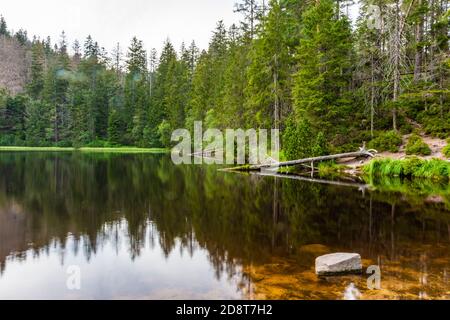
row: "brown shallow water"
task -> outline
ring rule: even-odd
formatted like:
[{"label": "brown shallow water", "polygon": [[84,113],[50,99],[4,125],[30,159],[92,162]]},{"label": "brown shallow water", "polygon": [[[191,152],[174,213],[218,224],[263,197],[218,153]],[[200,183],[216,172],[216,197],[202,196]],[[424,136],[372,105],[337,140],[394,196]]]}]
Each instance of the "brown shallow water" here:
[{"label": "brown shallow water", "polygon": [[[394,259],[380,255],[377,260],[363,259],[363,266],[377,265],[381,266],[381,289],[369,289],[367,282],[370,274],[352,275],[318,278],[315,274],[313,266],[315,256],[325,253],[341,251],[337,248],[333,249],[319,245],[311,245],[303,248],[307,252],[300,252],[296,259],[286,259],[274,258],[271,263],[248,266],[244,270],[253,281],[251,297],[258,299],[307,299],[312,300],[329,299],[373,299],[377,300],[398,299],[450,299],[450,276],[448,272],[450,264],[448,253],[450,249],[450,245],[440,245],[436,247],[424,246],[405,251],[404,255]],[[351,294],[347,289],[352,283],[358,291]],[[302,265],[297,259],[301,259],[305,263]]]},{"label": "brown shallow water", "polygon": [[[174,166],[166,155],[117,155],[65,153],[0,153],[0,299],[277,299],[450,299],[450,194],[448,185],[413,184],[402,181],[392,181],[372,190],[280,178],[242,175],[221,172],[210,166]],[[330,252],[356,252],[361,254],[365,268],[375,264],[381,268],[381,290],[368,290],[367,274],[319,279],[314,273],[314,261],[316,257]],[[74,290],[68,288],[69,269],[74,266],[80,269],[81,288]]]}]

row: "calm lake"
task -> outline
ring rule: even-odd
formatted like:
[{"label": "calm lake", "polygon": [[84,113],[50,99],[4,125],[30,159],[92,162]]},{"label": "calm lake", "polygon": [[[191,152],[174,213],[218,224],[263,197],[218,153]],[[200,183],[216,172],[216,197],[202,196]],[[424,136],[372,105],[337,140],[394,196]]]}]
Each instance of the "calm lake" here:
[{"label": "calm lake", "polygon": [[[221,172],[212,166],[174,166],[168,155],[142,154],[135,155],[66,153],[18,153],[0,153],[0,299],[320,299],[362,298],[367,299],[450,299],[450,187],[446,185],[408,184],[401,181],[388,181],[376,188],[335,185],[291,179]],[[377,264],[381,269],[381,290],[369,290],[366,283],[369,275],[317,278],[314,272],[315,257],[331,252],[356,252],[362,255],[364,268]],[[68,287],[74,266],[79,271],[80,289]],[[357,290],[348,290],[352,282]]]}]

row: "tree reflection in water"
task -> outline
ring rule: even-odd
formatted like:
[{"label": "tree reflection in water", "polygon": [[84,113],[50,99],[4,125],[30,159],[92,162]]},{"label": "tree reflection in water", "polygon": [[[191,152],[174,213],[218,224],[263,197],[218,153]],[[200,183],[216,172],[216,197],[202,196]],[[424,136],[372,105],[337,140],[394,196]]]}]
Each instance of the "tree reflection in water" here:
[{"label": "tree reflection in water", "polygon": [[[364,194],[353,188],[318,184],[280,178],[237,175],[221,172],[212,166],[174,166],[167,155],[124,155],[67,153],[62,154],[26,153],[1,153],[0,158],[0,264],[3,271],[7,259],[24,259],[27,250],[33,250],[37,256],[56,244],[63,250],[70,234],[72,251],[82,250],[86,259],[93,259],[98,249],[107,243],[115,245],[117,252],[124,236],[131,261],[139,256],[145,244],[161,246],[166,258],[177,248],[191,256],[199,249],[206,250],[217,277],[237,275],[242,266],[259,266],[271,263],[274,258],[289,259],[299,266],[310,269],[312,262],[299,253],[299,249],[307,245],[320,244],[333,249],[359,252],[367,259],[378,262],[381,256],[391,261],[399,261],[417,253],[412,249],[427,245],[443,244],[448,247],[450,240],[449,189],[447,185],[439,186],[437,195],[431,196],[410,188],[413,192],[391,188],[399,183],[378,184],[379,190]],[[425,258],[417,262],[418,268],[424,269]],[[253,280],[242,275],[245,287]]]}]

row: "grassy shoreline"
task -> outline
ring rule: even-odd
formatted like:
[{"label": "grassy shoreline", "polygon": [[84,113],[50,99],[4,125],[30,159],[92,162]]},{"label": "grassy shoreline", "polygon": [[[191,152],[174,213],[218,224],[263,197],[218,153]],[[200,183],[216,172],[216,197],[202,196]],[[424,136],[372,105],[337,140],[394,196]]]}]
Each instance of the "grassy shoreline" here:
[{"label": "grassy shoreline", "polygon": [[387,158],[375,159],[370,162],[361,168],[363,174],[372,177],[396,177],[414,179],[418,178],[422,179],[441,180],[450,181],[450,161],[438,159],[431,159],[429,160],[416,157],[411,157],[404,159],[397,159]]},{"label": "grassy shoreline", "polygon": [[149,148],[127,147],[84,147],[80,148],[66,147],[26,147],[4,146],[0,146],[0,152],[75,152],[98,153],[167,153],[169,150],[162,148]]}]

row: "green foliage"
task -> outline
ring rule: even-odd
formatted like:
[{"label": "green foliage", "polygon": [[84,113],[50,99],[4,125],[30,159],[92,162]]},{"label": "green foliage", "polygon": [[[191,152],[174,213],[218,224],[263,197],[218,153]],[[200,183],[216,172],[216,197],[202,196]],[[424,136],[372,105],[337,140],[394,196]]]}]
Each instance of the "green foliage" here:
[{"label": "green foliage", "polygon": [[7,24],[3,16],[0,16],[0,36],[10,36],[10,33],[8,29]]},{"label": "green foliage", "polygon": [[302,39],[297,50],[297,57],[299,69],[295,76],[295,81],[293,87],[293,97],[294,109],[298,117],[306,117],[313,126],[325,132],[327,136],[336,131],[336,125],[346,117],[347,104],[350,104],[342,90],[347,87],[351,78],[349,71],[352,44],[351,29],[350,23],[344,15],[337,15],[335,11],[336,5],[332,0],[324,0],[310,6],[303,15],[303,22],[301,34]]},{"label": "green foliage", "polygon": [[[251,48],[249,40],[234,24],[229,30],[230,38],[229,51],[227,57],[226,67],[224,75],[223,104],[223,108],[217,117],[219,128],[245,128],[253,125],[255,117],[251,117],[248,113],[250,110],[247,105],[249,98],[255,96],[246,93],[251,82],[248,78],[249,74],[248,65],[248,56]],[[254,114],[258,111],[255,110]]]},{"label": "green foliage", "polygon": [[125,131],[126,125],[122,118],[120,113],[116,110],[114,110],[110,113],[108,123],[108,140],[111,144],[115,144],[119,145],[124,143],[125,142],[123,135]]},{"label": "green foliage", "polygon": [[426,156],[431,154],[431,150],[429,146],[425,143],[419,135],[415,134],[413,134],[410,138],[406,147],[406,154],[409,155],[421,155]]},{"label": "green foliage", "polygon": [[334,162],[320,162],[318,166],[318,168],[319,176],[328,178],[332,178],[338,176],[342,176],[342,174],[346,167],[342,165],[337,164]]},{"label": "green foliage", "polygon": [[290,160],[326,155],[328,152],[328,144],[322,131],[315,135],[308,120],[302,120],[298,123],[291,119],[290,119],[284,132],[283,139],[283,147],[285,156]]},{"label": "green foliage", "polygon": [[188,68],[186,64],[179,61],[175,50],[170,42],[166,42],[160,57],[159,65],[156,74],[156,83],[154,89],[154,94],[151,99],[149,117],[145,131],[146,141],[152,146],[166,146],[169,144],[162,144],[161,138],[160,125],[165,121],[163,126],[164,130],[164,143],[167,143],[167,131],[171,131],[179,128],[184,127],[185,115],[190,89],[183,86],[191,82],[188,75],[187,77]]},{"label": "green foliage", "polygon": [[447,137],[450,133],[450,120],[448,116],[445,120],[439,117],[429,117],[423,116],[422,119],[423,124],[424,122],[425,128],[425,132],[428,134],[435,136],[439,138],[443,138]]},{"label": "green foliage", "polygon": [[[192,90],[187,107],[186,113],[187,117],[185,123],[188,128],[192,130],[194,121],[204,121],[208,111],[214,109],[210,114],[214,114],[217,119],[211,119],[210,123],[216,123],[221,124],[220,116],[224,110],[224,92],[228,92],[225,88],[225,75],[230,75],[229,70],[227,73],[227,63],[229,58],[228,45],[229,39],[223,22],[219,21],[214,32],[209,46],[208,51],[203,52],[199,58],[194,74],[192,76]],[[239,88],[239,83],[235,88]],[[227,100],[232,98],[227,96]],[[230,117],[236,116],[229,114]],[[232,103],[230,100],[226,103]]]},{"label": "green foliage", "polygon": [[32,51],[31,79],[28,85],[28,91],[30,95],[33,99],[37,99],[41,98],[42,92],[44,88],[44,77],[45,57],[44,46],[40,42],[33,44]]},{"label": "green foliage", "polygon": [[4,134],[0,136],[0,145],[5,146],[20,146],[24,144],[24,141],[20,139],[16,136],[12,134]]},{"label": "green foliage", "polygon": [[128,72],[126,76],[124,88],[124,101],[123,118],[127,127],[126,128],[126,139],[135,145],[142,146],[146,145],[146,144],[143,138],[143,132],[148,120],[149,94],[147,74],[148,75],[146,56],[146,52],[143,47],[143,42],[134,37],[128,50],[126,63]]},{"label": "green foliage", "polygon": [[48,104],[38,100],[33,100],[28,103],[26,109],[26,141],[28,145],[35,146],[40,146],[51,145],[51,142],[47,134],[47,130],[50,126],[50,119],[48,113],[49,108]]},{"label": "green foliage", "polygon": [[450,179],[450,163],[447,161],[437,159],[427,160],[422,160],[415,157],[402,160],[391,159],[389,158],[372,160],[368,165],[364,166],[363,171],[368,175],[373,177],[378,176],[388,176],[412,178],[424,178],[448,180]]},{"label": "green foliage", "polygon": [[449,144],[445,147],[444,147],[443,151],[442,151],[444,155],[448,158],[450,158],[450,138],[449,140]]},{"label": "green foliage", "polygon": [[380,152],[388,151],[391,152],[398,152],[399,148],[399,147],[402,143],[402,137],[397,133],[393,131],[391,131],[384,133],[380,133],[377,137],[369,142],[369,147],[375,149]]},{"label": "green foliage", "polygon": [[323,132],[319,132],[317,135],[317,136],[312,147],[312,155],[315,156],[321,156],[329,154],[328,143],[326,139],[325,135]]},{"label": "green foliage", "polygon": [[160,138],[161,145],[165,147],[169,147],[171,144],[171,136],[172,132],[171,127],[168,121],[165,120],[164,119],[158,127],[158,131]]},{"label": "green foliage", "polygon": [[264,19],[264,27],[259,30],[258,38],[254,40],[253,45],[249,51],[250,63],[247,70],[248,83],[245,88],[246,98],[246,106],[247,122],[249,126],[256,127],[279,127],[280,123],[274,124],[274,113],[277,112],[282,115],[284,110],[275,110],[275,104],[278,103],[278,109],[286,109],[286,105],[283,106],[282,102],[291,100],[291,88],[292,76],[291,67],[294,63],[293,57],[289,51],[295,49],[290,42],[290,31],[289,29],[293,22],[289,10],[285,10],[282,3],[278,1],[270,1],[270,10],[268,14]]},{"label": "green foliage", "polygon": [[25,125],[26,119],[25,115],[26,105],[28,100],[26,96],[22,95],[18,95],[14,97],[12,97],[0,92],[0,137],[4,135],[1,140],[5,145],[10,145],[14,143],[19,143],[17,144],[22,145],[25,139]]},{"label": "green foliage", "polygon": [[92,141],[86,144],[84,147],[91,148],[108,148],[116,146],[108,141],[98,139],[93,141]]},{"label": "green foliage", "polygon": [[401,193],[403,198],[407,199],[413,203],[421,203],[428,201],[430,196],[441,196],[444,201],[450,204],[450,185],[449,181],[426,179],[410,179],[398,177],[384,176],[378,176],[374,177],[364,176],[364,180],[369,184],[373,190],[380,192]]}]

